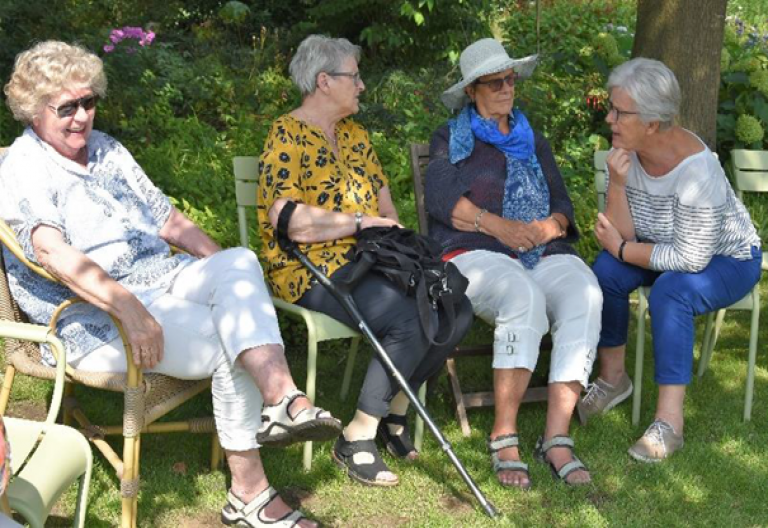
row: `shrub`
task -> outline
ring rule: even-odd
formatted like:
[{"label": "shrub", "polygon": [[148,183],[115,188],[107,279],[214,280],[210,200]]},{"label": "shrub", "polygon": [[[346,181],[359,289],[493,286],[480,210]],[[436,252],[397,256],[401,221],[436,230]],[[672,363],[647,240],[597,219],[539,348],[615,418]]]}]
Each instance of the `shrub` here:
[{"label": "shrub", "polygon": [[762,149],[766,148],[764,127],[768,120],[768,46],[766,42],[768,35],[764,35],[755,28],[737,17],[729,17],[726,26],[724,42],[724,51],[730,58],[728,65],[721,73],[721,77],[717,123],[717,148],[720,159],[726,162],[732,148],[747,148]]}]

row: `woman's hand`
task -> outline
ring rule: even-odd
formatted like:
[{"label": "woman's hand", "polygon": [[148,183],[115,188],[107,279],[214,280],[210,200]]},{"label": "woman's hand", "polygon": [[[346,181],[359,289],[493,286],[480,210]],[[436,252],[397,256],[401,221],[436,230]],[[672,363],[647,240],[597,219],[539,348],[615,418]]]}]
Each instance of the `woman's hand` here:
[{"label": "woman's hand", "polygon": [[603,213],[598,213],[597,222],[595,228],[595,234],[602,247],[615,257],[618,258],[619,247],[624,240],[619,232]]},{"label": "woman's hand", "polygon": [[629,153],[627,150],[620,148],[615,148],[608,156],[606,160],[609,174],[609,180],[611,184],[621,187],[626,187],[627,176],[631,163]]},{"label": "woman's hand", "polygon": [[117,308],[118,316],[132,350],[134,364],[144,369],[154,368],[162,359],[164,354],[164,341],[162,327],[137,298],[132,296],[127,302]]},{"label": "woman's hand", "polygon": [[528,224],[519,221],[506,219],[495,215],[488,233],[496,238],[503,244],[517,251],[528,251],[539,245],[544,236],[542,227],[538,225]]},{"label": "woman's hand", "polygon": [[561,238],[561,227],[558,221],[551,216],[541,220],[534,220],[528,224],[533,233],[536,238],[536,245],[544,245],[557,238]]}]

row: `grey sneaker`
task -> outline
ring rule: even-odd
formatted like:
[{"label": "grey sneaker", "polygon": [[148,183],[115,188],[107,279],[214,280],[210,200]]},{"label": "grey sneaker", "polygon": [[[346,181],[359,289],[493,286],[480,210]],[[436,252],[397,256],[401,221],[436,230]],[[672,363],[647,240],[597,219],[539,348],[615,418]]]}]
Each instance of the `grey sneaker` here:
[{"label": "grey sneaker", "polygon": [[628,451],[633,458],[642,462],[655,463],[659,462],[668,457],[675,451],[683,447],[683,435],[676,433],[672,425],[662,420],[657,419],[649,426],[643,435]]},{"label": "grey sneaker", "polygon": [[633,384],[626,371],[617,385],[612,385],[598,377],[593,383],[588,385],[585,395],[577,404],[577,409],[580,421],[584,426],[590,417],[596,414],[605,413],[628,398],[631,394],[633,389]]}]

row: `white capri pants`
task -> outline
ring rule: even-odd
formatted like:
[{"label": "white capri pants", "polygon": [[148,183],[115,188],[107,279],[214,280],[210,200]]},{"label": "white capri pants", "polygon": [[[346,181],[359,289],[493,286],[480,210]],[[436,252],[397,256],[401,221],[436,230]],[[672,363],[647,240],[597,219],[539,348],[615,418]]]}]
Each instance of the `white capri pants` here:
[{"label": "white capri pants", "polygon": [[[261,423],[262,396],[253,379],[236,359],[243,350],[270,344],[283,345],[273,304],[263,278],[261,267],[254,253],[242,248],[232,248],[189,264],[179,273],[168,292],[149,305],[147,309],[163,328],[164,340],[164,357],[154,369],[147,370],[182,379],[201,379],[212,377],[213,408],[219,439],[223,448],[232,451],[243,451],[260,448],[255,435]],[[125,372],[127,367],[122,340],[118,338],[71,363],[77,368],[88,371],[105,372]]]},{"label": "white capri pants", "polygon": [[579,258],[573,255],[555,255],[543,257],[532,270],[527,270],[518,260],[500,253],[484,250],[475,250],[458,255],[451,260],[468,280],[467,295],[477,316],[495,327],[493,369],[521,368],[533,371],[537,363],[542,336],[549,330],[551,321],[553,345],[548,383],[577,381],[586,387],[596,355],[596,349],[600,334],[602,303],[602,293],[596,278],[590,268]]}]

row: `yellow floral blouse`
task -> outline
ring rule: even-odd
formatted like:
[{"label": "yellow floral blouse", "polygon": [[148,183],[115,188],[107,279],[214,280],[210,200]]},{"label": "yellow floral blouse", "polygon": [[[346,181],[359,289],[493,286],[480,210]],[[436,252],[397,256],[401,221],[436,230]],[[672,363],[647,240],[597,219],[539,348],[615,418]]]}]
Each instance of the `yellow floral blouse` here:
[{"label": "yellow floral blouse", "polygon": [[[388,185],[366,131],[348,118],[340,121],[336,127],[338,159],[321,128],[286,114],[277,119],[272,125],[259,166],[259,183],[257,201],[258,218],[266,275],[275,295],[289,302],[296,302],[308,289],[311,274],[299,262],[289,258],[278,246],[275,232],[268,218],[268,211],[278,198],[287,198],[296,202],[338,212],[351,213],[359,211],[367,215],[379,215],[378,191]],[[346,255],[356,241],[352,236],[320,243],[302,244],[299,248],[328,276],[350,261]]]}]

